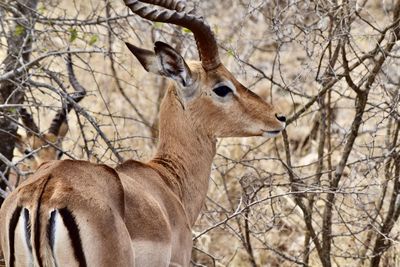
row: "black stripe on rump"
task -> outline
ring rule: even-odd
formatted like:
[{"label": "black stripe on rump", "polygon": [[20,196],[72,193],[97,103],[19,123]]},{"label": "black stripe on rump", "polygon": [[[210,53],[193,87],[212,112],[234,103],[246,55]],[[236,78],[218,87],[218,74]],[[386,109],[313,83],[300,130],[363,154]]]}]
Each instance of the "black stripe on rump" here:
[{"label": "black stripe on rump", "polygon": [[53,252],[54,248],[55,232],[55,218],[56,212],[57,211],[53,210],[50,215],[49,223],[47,227],[47,235],[49,242],[50,247]]},{"label": "black stripe on rump", "polygon": [[82,244],[80,236],[79,229],[74,216],[73,215],[67,208],[63,208],[58,210],[68,231],[71,241],[74,252],[74,255],[80,267],[85,267],[87,266],[85,256],[83,251]]},{"label": "black stripe on rump", "polygon": [[22,207],[18,206],[17,207],[13,213],[11,219],[9,223],[9,247],[10,251],[9,260],[9,265],[10,267],[14,267],[15,265],[15,230],[21,213]]},{"label": "black stripe on rump", "polygon": [[29,210],[25,208],[24,208],[23,212],[25,221],[25,230],[26,234],[25,236],[27,245],[30,252],[31,253],[32,253],[31,236],[31,227],[29,214]]}]

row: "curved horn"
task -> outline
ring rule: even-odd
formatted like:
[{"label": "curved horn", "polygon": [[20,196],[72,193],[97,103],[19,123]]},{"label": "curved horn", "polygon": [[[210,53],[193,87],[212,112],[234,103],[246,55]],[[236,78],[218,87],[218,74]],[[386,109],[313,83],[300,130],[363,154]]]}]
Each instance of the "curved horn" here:
[{"label": "curved horn", "polygon": [[[25,126],[33,132],[38,133],[39,133],[39,131],[38,127],[34,121],[32,116],[25,108],[21,108],[20,111],[19,111],[22,122]],[[29,132],[28,130],[28,134],[32,134]]]},{"label": "curved horn", "polygon": [[[203,18],[190,13],[184,12],[185,6],[184,1],[172,0],[125,0],[125,5],[129,7],[134,13],[146,19],[153,21],[170,23],[187,28],[193,32],[201,61],[204,69],[207,70],[211,70],[216,68],[221,64],[219,56],[217,43],[213,33],[209,25],[205,22]],[[166,8],[162,10],[143,4],[144,3],[155,5]]]},{"label": "curved horn", "polygon": [[[69,81],[75,91],[71,97],[73,101],[77,103],[81,101],[84,97],[86,95],[86,91],[84,87],[77,81],[73,68],[72,59],[71,53],[67,53],[66,63],[68,74]],[[72,110],[73,105],[67,98],[67,105],[65,108],[63,107],[59,110],[52,121],[51,125],[48,132],[58,136],[60,128],[62,124],[67,122],[67,114]]]},{"label": "curved horn", "polygon": [[[86,90],[78,81],[75,75],[72,62],[72,57],[71,53],[68,53],[66,61],[67,68],[69,81],[75,91],[73,95],[72,94],[72,99],[77,103],[78,103],[84,98],[86,94]],[[68,113],[72,108],[72,104],[68,102],[67,107]]]}]

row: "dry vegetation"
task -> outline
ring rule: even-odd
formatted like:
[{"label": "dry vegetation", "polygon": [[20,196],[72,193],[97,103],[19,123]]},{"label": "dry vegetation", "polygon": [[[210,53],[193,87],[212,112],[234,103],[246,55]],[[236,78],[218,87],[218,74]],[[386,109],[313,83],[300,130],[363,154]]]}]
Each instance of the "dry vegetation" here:
[{"label": "dry vegetation", "polygon": [[[399,0],[325,1],[280,1],[258,0],[224,1],[197,1],[191,3],[208,21],[216,33],[223,62],[244,84],[279,107],[289,118],[289,125],[281,137],[268,140],[257,138],[219,140],[217,156],[212,167],[209,194],[194,232],[193,266],[400,266],[400,229],[397,221],[400,214],[400,153],[399,140],[400,118],[400,46],[397,40],[400,36],[400,4]],[[123,40],[149,48],[154,40],[162,40],[178,47],[186,59],[197,59],[193,38],[188,31],[160,23],[151,24],[132,15],[121,1],[79,1],[43,0],[37,4],[33,28],[29,29],[33,41],[30,61],[47,54],[43,60],[32,66],[15,86],[24,96],[23,100],[2,100],[0,116],[16,116],[20,104],[29,107],[43,133],[65,97],[55,80],[48,75],[50,70],[68,86],[63,57],[70,46],[78,79],[89,93],[79,105],[83,108],[69,115],[69,132],[63,144],[64,158],[86,159],[113,165],[124,159],[148,160],[156,148],[158,105],[162,97],[165,81],[146,73],[125,48]],[[7,55],[7,38],[12,34],[24,34],[27,28],[13,26],[16,1],[0,2],[0,61]],[[15,155],[13,162],[23,161],[23,155]],[[6,71],[3,65],[0,71],[0,84]],[[2,172],[13,167],[3,165]],[[18,132],[25,134],[21,124]]]}]

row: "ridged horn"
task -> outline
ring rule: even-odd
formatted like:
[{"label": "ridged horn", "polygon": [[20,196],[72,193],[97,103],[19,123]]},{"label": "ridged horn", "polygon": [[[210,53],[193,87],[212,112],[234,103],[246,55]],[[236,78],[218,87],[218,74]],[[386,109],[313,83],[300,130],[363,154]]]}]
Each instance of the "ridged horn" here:
[{"label": "ridged horn", "polygon": [[[38,127],[34,121],[32,116],[25,108],[21,108],[19,112],[22,122],[24,125],[25,126],[33,132],[38,133],[39,133],[39,131]],[[32,134],[29,132],[28,130],[28,134]]]},{"label": "ridged horn", "polygon": [[[77,103],[81,101],[84,97],[86,95],[86,91],[84,87],[77,81],[73,68],[71,52],[67,54],[66,63],[69,81],[75,91],[71,98]],[[67,115],[71,110],[73,106],[71,102],[67,100],[67,104],[65,108],[63,107],[59,110],[52,121],[51,125],[48,132],[58,136],[60,128],[62,124],[67,122]]]},{"label": "ridged horn", "polygon": [[[212,70],[216,68],[221,64],[218,51],[218,46],[212,30],[202,17],[196,15],[190,12],[185,12],[185,1],[179,0],[156,0],[152,1],[148,0],[125,0],[125,5],[129,7],[134,13],[142,17],[151,21],[169,23],[184,27],[192,31],[194,35],[200,58],[202,65],[205,70]],[[157,6],[165,8],[161,10],[153,6]],[[154,5],[150,7],[148,4]]]}]

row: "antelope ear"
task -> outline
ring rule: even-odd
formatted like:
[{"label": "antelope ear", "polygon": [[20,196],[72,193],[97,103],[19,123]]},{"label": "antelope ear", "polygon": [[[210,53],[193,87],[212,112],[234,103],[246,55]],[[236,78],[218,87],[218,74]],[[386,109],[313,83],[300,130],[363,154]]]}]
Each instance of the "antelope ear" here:
[{"label": "antelope ear", "polygon": [[146,71],[157,74],[159,74],[159,69],[156,56],[154,52],[144,49],[138,47],[129,43],[125,43],[127,47],[131,52],[139,61]]},{"label": "antelope ear", "polygon": [[183,87],[189,86],[193,83],[191,71],[182,56],[173,48],[167,44],[160,42],[155,42],[155,53],[148,50],[143,49],[127,43],[126,44],[129,49],[136,57],[145,69],[149,72],[155,73],[172,79],[179,83]]},{"label": "antelope ear", "polygon": [[24,154],[25,147],[26,145],[21,135],[20,134],[16,134],[15,139],[15,146],[21,154]]},{"label": "antelope ear", "polygon": [[68,125],[66,121],[64,121],[61,125],[59,130],[58,133],[58,139],[62,140],[66,135],[67,134],[69,129]]},{"label": "antelope ear", "polygon": [[170,78],[176,81],[181,84],[181,86],[185,87],[189,86],[193,83],[192,78],[192,74],[188,66],[182,56],[173,48],[167,44],[160,42],[155,42],[155,50],[161,70],[162,75]]}]

